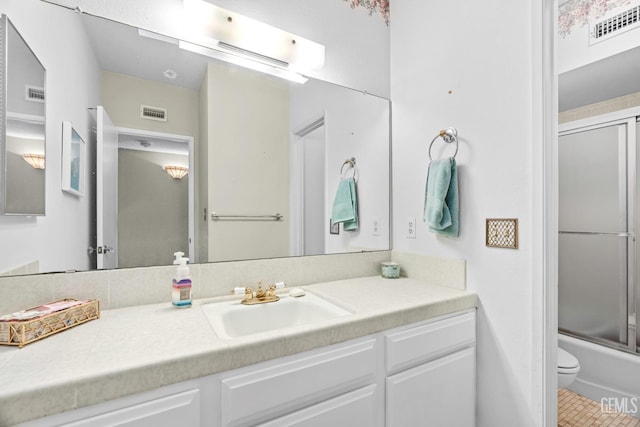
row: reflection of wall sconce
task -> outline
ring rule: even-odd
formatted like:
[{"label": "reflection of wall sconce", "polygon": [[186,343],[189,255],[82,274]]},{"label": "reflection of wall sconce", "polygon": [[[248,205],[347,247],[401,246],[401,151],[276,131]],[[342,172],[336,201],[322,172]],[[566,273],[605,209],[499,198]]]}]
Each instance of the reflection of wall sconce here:
[{"label": "reflection of wall sconce", "polygon": [[168,175],[175,179],[181,179],[187,175],[189,170],[187,167],[175,166],[164,166],[163,168]]},{"label": "reflection of wall sconce", "polygon": [[22,154],[22,158],[31,166],[35,169],[44,169],[45,167],[45,155],[43,154],[39,154],[25,153],[27,154]]}]

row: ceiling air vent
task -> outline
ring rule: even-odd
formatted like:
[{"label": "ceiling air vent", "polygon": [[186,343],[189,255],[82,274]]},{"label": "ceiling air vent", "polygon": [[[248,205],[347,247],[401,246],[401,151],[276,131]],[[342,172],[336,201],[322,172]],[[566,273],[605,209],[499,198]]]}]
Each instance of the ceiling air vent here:
[{"label": "ceiling air vent", "polygon": [[594,23],[590,24],[590,44],[594,44],[608,39],[629,30],[636,28],[640,25],[640,5],[636,5],[624,11],[613,16]]},{"label": "ceiling air vent", "polygon": [[44,88],[27,85],[25,85],[25,100],[35,102],[39,102],[43,103],[45,100],[45,93]]},{"label": "ceiling air vent", "polygon": [[141,118],[159,121],[167,122],[167,110],[162,108],[154,107],[143,105],[141,105]]}]

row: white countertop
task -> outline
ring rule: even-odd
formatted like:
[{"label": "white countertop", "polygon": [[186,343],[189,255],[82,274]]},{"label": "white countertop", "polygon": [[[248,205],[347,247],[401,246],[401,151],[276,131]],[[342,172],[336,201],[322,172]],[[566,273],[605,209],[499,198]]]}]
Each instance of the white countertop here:
[{"label": "white countertop", "polygon": [[379,332],[388,329],[475,307],[477,303],[476,295],[464,291],[430,284],[406,278],[386,279],[376,276],[315,284],[302,287],[308,291],[343,306],[355,314],[316,323],[233,339],[218,338],[201,309],[202,304],[230,298],[225,297],[196,300],[190,309],[174,309],[170,303],[139,306],[103,311],[100,319],[91,321],[19,349],[0,345],[0,426],[5,426],[94,404],[190,379],[201,377]]}]

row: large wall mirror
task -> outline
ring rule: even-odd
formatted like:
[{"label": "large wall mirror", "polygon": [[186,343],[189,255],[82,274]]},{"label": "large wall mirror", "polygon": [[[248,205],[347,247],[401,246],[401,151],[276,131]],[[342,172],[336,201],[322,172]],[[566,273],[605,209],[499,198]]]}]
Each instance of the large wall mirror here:
[{"label": "large wall mirror", "polygon": [[[25,0],[29,5],[12,5],[15,13],[41,13],[56,20],[65,31],[52,35],[34,28],[30,34],[37,39],[53,38],[60,52],[47,50],[46,57],[49,115],[47,120],[48,150],[60,153],[62,122],[70,122],[79,139],[86,144],[86,187],[82,197],[65,194],[60,187],[60,170],[46,170],[48,206],[46,219],[65,217],[76,223],[66,250],[54,249],[60,230],[50,230],[47,222],[11,222],[11,218],[0,217],[0,231],[17,243],[24,233],[52,247],[46,250],[0,246],[1,275],[39,272],[170,265],[175,251],[182,251],[195,263],[390,249],[390,102],[386,99],[311,78],[302,85],[182,49],[178,39],[36,0]],[[331,227],[332,204],[341,178],[356,177],[359,227],[354,231],[345,231],[343,226]],[[74,58],[71,66],[64,58]]]},{"label": "large wall mirror", "polygon": [[45,215],[45,207],[45,69],[11,21],[5,14],[0,19],[0,50],[4,59],[0,67],[0,103],[3,107],[0,113],[0,168],[2,172],[0,180],[0,212],[5,215]]}]

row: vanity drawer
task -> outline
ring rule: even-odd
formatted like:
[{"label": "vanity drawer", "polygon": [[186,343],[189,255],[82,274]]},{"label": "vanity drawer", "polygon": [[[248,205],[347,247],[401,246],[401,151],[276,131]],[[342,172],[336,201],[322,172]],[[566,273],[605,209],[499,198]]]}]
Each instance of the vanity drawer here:
[{"label": "vanity drawer", "polygon": [[420,326],[385,334],[386,369],[388,373],[393,372],[422,363],[475,344],[475,311]]},{"label": "vanity drawer", "polygon": [[257,368],[253,367],[240,374],[221,379],[221,420],[223,426],[242,426],[264,421],[321,401],[337,393],[346,392],[375,381],[376,369],[376,339],[368,340],[319,352],[311,352],[307,355],[288,362]]},{"label": "vanity drawer", "polygon": [[377,417],[377,385],[370,385],[354,391],[347,393],[293,413],[259,425],[258,427],[315,427],[338,426],[363,426],[372,427],[380,424]]},{"label": "vanity drawer", "polygon": [[[196,427],[201,424],[200,415],[200,390],[196,389],[126,407],[62,425],[66,427],[97,427],[106,426],[135,427],[171,425],[189,427]],[[43,425],[47,425],[46,421]]]}]

